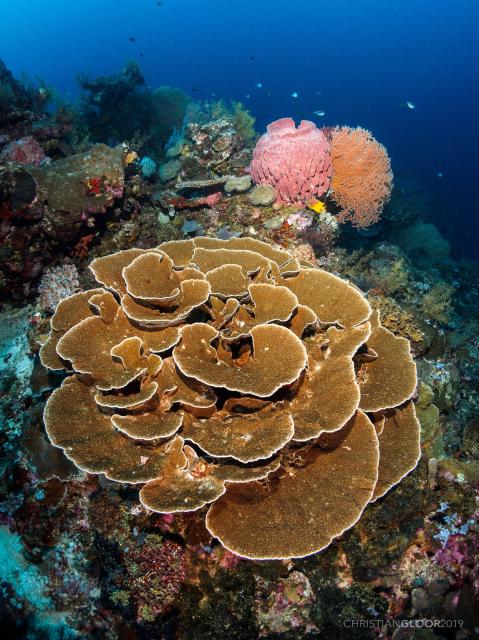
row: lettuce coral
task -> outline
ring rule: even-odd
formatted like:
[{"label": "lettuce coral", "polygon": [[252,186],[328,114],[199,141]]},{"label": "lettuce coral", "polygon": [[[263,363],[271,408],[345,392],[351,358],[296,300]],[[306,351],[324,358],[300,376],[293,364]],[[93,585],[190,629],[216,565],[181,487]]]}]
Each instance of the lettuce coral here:
[{"label": "lettuce coral", "polygon": [[333,169],[331,185],[333,201],[342,209],[337,218],[342,222],[350,221],[355,227],[366,228],[378,221],[384,205],[390,198],[393,182],[393,176],[388,155],[384,146],[377,142],[370,132],[360,127],[353,128],[344,126],[335,128],[331,132],[331,154]]},{"label": "lettuce coral", "polygon": [[284,558],[304,556],[319,551],[356,522],[369,502],[383,495],[416,465],[419,455],[419,428],[411,399],[417,382],[408,341],[389,332],[358,289],[336,276],[302,264],[289,253],[251,238],[199,239],[167,242],[152,250],[131,249],[96,259],[89,266],[100,287],[72,295],[59,303],[51,322],[51,333],[40,354],[43,364],[52,369],[66,369],[71,373],[49,399],[44,413],[48,438],[80,468],[118,482],[142,485],[139,498],[145,507],[163,513],[197,510],[209,504],[206,527],[226,548],[248,558]]}]

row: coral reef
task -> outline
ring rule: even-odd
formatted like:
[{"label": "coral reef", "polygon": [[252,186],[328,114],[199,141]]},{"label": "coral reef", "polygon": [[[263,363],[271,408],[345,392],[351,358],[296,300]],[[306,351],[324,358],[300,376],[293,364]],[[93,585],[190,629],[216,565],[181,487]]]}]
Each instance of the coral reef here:
[{"label": "coral reef", "polygon": [[293,629],[306,632],[313,630],[317,631],[318,627],[312,621],[310,611],[315,600],[315,596],[308,578],[299,571],[293,571],[286,577],[273,584],[263,578],[257,578],[257,618],[261,630],[260,635],[264,635],[268,633],[283,634]]},{"label": "coral reef", "polygon": [[166,144],[176,132],[181,132],[185,124],[189,119],[189,111],[194,108],[194,104],[191,98],[181,90],[175,87],[163,86],[154,90],[151,95],[152,113],[153,119],[149,134],[156,147]]},{"label": "coral reef", "polygon": [[56,615],[51,612],[53,602],[47,591],[47,579],[36,566],[26,561],[24,557],[24,551],[20,537],[16,534],[11,533],[6,527],[0,527],[0,564],[2,568],[0,576],[1,580],[12,585],[20,602],[23,602],[26,609],[32,616],[32,626],[38,636],[45,636],[50,638],[73,637],[70,633],[70,629],[62,615]]},{"label": "coral reef", "polygon": [[101,76],[93,79],[80,75],[78,79],[82,90],[82,99],[80,111],[80,122],[92,140],[114,146],[124,141],[129,141],[131,147],[137,151],[145,150],[156,159],[163,157],[163,149],[175,132],[182,129],[190,107],[193,103],[192,99],[179,89],[165,86],[152,90],[146,86],[142,70],[135,61],[129,61],[119,73],[107,76]]},{"label": "coral reef", "polygon": [[399,177],[395,177],[394,184],[389,202],[386,203],[381,217],[396,226],[401,227],[420,221],[425,221],[432,217],[433,212],[432,199],[431,194],[418,183],[413,180]]},{"label": "coral reef", "polygon": [[45,215],[48,219],[48,225],[55,237],[66,238],[71,237],[80,224],[82,213],[91,215],[102,212],[117,198],[122,197],[124,172],[122,147],[112,149],[99,143],[83,154],[76,154],[55,162],[45,168],[29,169],[37,185],[36,204],[42,202],[46,204]]},{"label": "coral reef", "polygon": [[435,225],[431,223],[426,223],[421,221],[409,226],[399,231],[396,237],[396,241],[418,265],[425,264],[429,264],[443,265],[449,261],[450,253],[450,246],[446,239],[442,236]]},{"label": "coral reef", "polygon": [[230,120],[234,128],[237,132],[241,140],[243,145],[248,146],[254,142],[257,136],[254,127],[255,119],[242,103],[233,101],[228,104],[224,100],[219,100],[206,109],[208,116],[204,115],[200,112],[195,114],[195,118],[201,122],[207,120],[220,120],[225,119]]},{"label": "coral reef", "polygon": [[303,228],[299,229],[301,238],[311,245],[316,255],[321,256],[329,254],[336,243],[340,234],[339,225],[336,217],[325,211],[320,217],[314,220],[311,225],[303,226]]},{"label": "coral reef", "polygon": [[123,194],[124,184],[123,148],[113,149],[101,144],[90,147],[87,151],[57,160],[46,166],[21,165],[17,163],[8,163],[0,173],[0,198],[2,251],[0,252],[1,288],[19,297],[34,293],[33,283],[40,277],[45,263],[52,262],[55,253],[71,254],[80,258],[86,256],[78,253],[76,247],[86,250],[93,237],[92,228],[101,223],[95,217],[110,208]]},{"label": "coral reef", "polygon": [[26,136],[26,137],[13,141],[5,147],[0,154],[0,162],[13,162],[21,164],[32,165],[39,166],[49,160],[40,144],[31,136]]},{"label": "coral reef", "polygon": [[140,167],[141,173],[144,178],[151,178],[155,174],[157,170],[157,166],[155,161],[151,158],[147,156],[143,156],[140,161]]},{"label": "coral reef", "polygon": [[8,124],[12,124],[25,119],[26,114],[30,115],[34,110],[36,105],[32,93],[28,91],[27,87],[13,77],[13,75],[6,66],[4,62],[0,59],[0,121],[3,125]]},{"label": "coral reef", "polygon": [[[360,230],[341,223],[331,189],[318,200],[289,204],[277,203],[273,186],[253,184],[249,168],[256,136],[252,117],[240,104],[209,100],[196,103],[174,87],[148,89],[136,64],[116,76],[90,81],[81,110],[59,102],[53,89],[40,80],[16,80],[0,62],[0,321],[0,438],[3,454],[0,466],[1,618],[4,635],[9,638],[138,640],[297,639],[440,638],[458,640],[477,636],[479,434],[478,268],[463,258],[458,239],[440,225],[433,195],[409,176],[398,176],[379,223]],[[357,431],[355,423],[305,441],[292,439],[267,458],[243,463],[257,439],[250,439],[252,419],[274,415],[280,435],[289,435],[287,416],[294,408],[330,410],[329,399],[358,384],[364,403],[371,374],[395,384],[378,366],[398,364],[394,349],[386,360],[372,333],[353,355],[337,357],[334,335],[346,336],[377,319],[378,309],[382,327],[410,342],[420,382],[412,398],[420,425],[422,457],[415,469],[381,497],[368,504],[357,523],[317,554],[288,560],[252,561],[226,550],[205,526],[205,517],[228,547],[251,544],[256,558],[262,545],[303,544],[341,525],[344,499],[349,510],[357,498],[355,468],[372,461],[374,446],[357,462],[331,466]],[[128,319],[111,321],[109,312],[120,307],[119,294],[95,281],[87,262],[139,247],[134,259],[182,247],[222,251],[239,242],[258,252],[251,238],[267,243],[272,270],[238,270],[253,295],[211,296],[177,324],[148,328]],[[263,398],[196,380],[203,364],[186,377],[173,362],[183,343],[182,336],[165,351],[154,352],[153,337],[185,334],[198,323],[218,333],[207,350],[220,362],[213,368],[240,374],[254,358],[253,338],[259,330],[300,331],[302,304],[286,319],[267,322],[266,308],[278,318],[286,300],[305,293],[287,289],[296,279],[297,260],[302,268],[348,281],[347,309],[360,288],[374,313],[358,326],[307,322],[300,339],[309,359],[298,380]],[[155,280],[170,297],[159,302],[133,296],[128,310],[161,316],[186,312],[180,275],[203,273],[193,288],[231,283],[218,265],[185,266]],[[49,397],[74,384],[95,394],[90,400],[74,394],[64,412],[76,410],[85,431],[65,430],[64,448],[53,447],[45,431],[42,412]],[[161,472],[145,484],[140,476],[121,483],[101,473],[85,473],[63,454],[81,446],[82,468],[114,459],[118,475],[149,472],[158,460],[153,453],[176,437],[178,469]],[[180,503],[174,513],[157,512],[140,504],[137,492],[151,482],[171,504],[173,487],[182,487],[174,496],[181,503],[186,485],[188,499],[209,498],[223,482],[225,494],[193,512]],[[384,421],[368,410],[380,444],[379,470],[407,449],[391,418],[412,405],[383,411]],[[38,358],[65,332],[79,332],[83,322],[100,330],[85,333],[72,361],[54,361],[65,370],[45,370]],[[60,182],[74,189],[75,203],[57,189],[53,198],[45,187],[49,157]],[[104,143],[105,167],[120,178],[111,194],[95,161],[99,143]],[[173,376],[145,402],[134,407],[100,407],[96,402],[126,403]],[[156,439],[157,431],[144,432],[146,415],[157,425],[182,420],[176,432]],[[98,418],[115,438],[117,456],[100,431],[81,440]],[[233,483],[217,473],[256,473],[265,468],[266,478]],[[168,168],[145,177],[140,162],[145,156]],[[284,343],[262,385],[289,360]],[[332,306],[330,294],[314,296],[316,317]],[[282,536],[288,512],[302,514],[293,534]],[[78,303],[72,329],[61,321],[63,310]],[[313,483],[307,481],[315,459],[326,462]],[[271,423],[264,419],[261,444],[271,445]],[[340,496],[306,522],[335,490]],[[325,392],[308,383],[324,372]],[[263,296],[266,284],[275,290],[270,307]],[[377,327],[379,337],[407,347]],[[73,165],[79,179],[69,183],[66,174]],[[120,388],[104,389],[113,374]],[[230,439],[212,438],[208,425]],[[374,440],[370,424],[364,421],[364,434]],[[136,294],[130,260],[127,278]],[[329,143],[334,129],[321,129]],[[292,258],[278,267],[285,252]],[[429,622],[435,630],[416,628]],[[57,310],[51,331],[49,315]],[[302,477],[301,492],[292,490]],[[308,494],[314,506],[303,505]]]},{"label": "coral reef", "polygon": [[261,184],[255,186],[250,195],[250,201],[252,205],[259,206],[267,206],[273,204],[275,197],[275,191],[273,186],[266,184]]},{"label": "coral reef", "polygon": [[227,118],[203,123],[192,122],[187,126],[186,135],[191,145],[188,151],[188,158],[200,166],[206,168],[214,168],[222,164],[230,158],[234,152],[242,148],[243,142],[239,132],[235,129],[233,121]]},{"label": "coral reef", "polygon": [[38,288],[39,298],[39,307],[53,314],[59,302],[64,298],[68,297],[80,290],[79,275],[75,265],[67,263],[61,266],[47,268],[43,274]]},{"label": "coral reef", "polygon": [[424,335],[421,329],[415,321],[413,313],[404,309],[391,298],[384,296],[381,292],[376,295],[370,295],[369,299],[372,306],[380,311],[381,321],[382,325],[396,335],[403,336],[413,343],[419,343],[424,339]]},{"label": "coral reef", "polygon": [[333,174],[331,183],[332,197],[342,211],[337,215],[342,222],[349,221],[355,226],[361,228],[368,227],[378,221],[384,205],[389,199],[392,188],[393,177],[390,165],[390,160],[384,147],[376,141],[370,132],[361,128],[339,127],[334,129],[331,134],[331,155],[333,170]]},{"label": "coral reef", "polygon": [[404,260],[400,258],[394,260],[391,264],[380,265],[378,271],[376,278],[376,286],[387,295],[393,295],[407,290],[409,282],[409,274]]},{"label": "coral reef", "polygon": [[441,283],[433,286],[424,296],[421,302],[421,309],[431,319],[443,324],[447,324],[450,322],[452,311],[452,306],[451,299],[454,292],[454,287],[445,283]]},{"label": "coral reef", "polygon": [[134,61],[129,61],[118,74],[98,77],[93,79],[83,75],[77,77],[83,94],[81,108],[82,118],[94,140],[107,144],[114,142],[118,143],[132,138],[136,132],[143,132],[151,122],[152,116],[148,103],[144,98],[144,90],[145,80],[139,65]]},{"label": "coral reef", "polygon": [[169,611],[174,603],[186,576],[185,555],[183,548],[178,544],[168,540],[163,540],[161,536],[155,535],[145,536],[144,542],[126,554],[125,561],[127,573],[125,577],[125,590],[120,589],[112,593],[112,599],[121,602],[122,594],[134,601],[136,607],[138,620],[153,622],[159,614]]},{"label": "coral reef", "polygon": [[[67,134],[71,133],[72,127],[72,117],[68,109],[59,104],[55,105],[49,104],[54,97],[55,90],[38,78],[34,82],[26,78],[17,80],[0,59],[0,148],[10,146],[10,150],[15,152],[17,146],[15,142],[25,138],[28,146],[36,146],[36,142],[50,148],[49,155],[56,154]],[[37,147],[36,152],[40,153]]]},{"label": "coral reef", "polygon": [[159,174],[160,178],[163,182],[167,182],[175,179],[180,172],[182,167],[181,162],[175,159],[172,159],[160,165],[159,170]]}]

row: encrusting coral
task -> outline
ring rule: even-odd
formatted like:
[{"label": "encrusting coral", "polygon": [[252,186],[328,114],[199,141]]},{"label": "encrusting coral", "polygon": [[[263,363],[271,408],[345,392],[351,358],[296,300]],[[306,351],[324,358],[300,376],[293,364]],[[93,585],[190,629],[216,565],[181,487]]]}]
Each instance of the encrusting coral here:
[{"label": "encrusting coral", "polygon": [[44,366],[72,373],[52,394],[45,409],[45,424],[50,440],[80,468],[122,483],[141,484],[140,499],[144,507],[163,513],[195,510],[213,502],[206,516],[207,528],[226,548],[248,558],[284,558],[305,556],[319,551],[356,522],[368,503],[383,495],[415,466],[419,457],[419,428],[411,399],[416,387],[416,374],[407,339],[397,337],[381,326],[378,312],[373,312],[360,291],[335,275],[301,263],[288,253],[251,238],[199,239],[167,242],[152,250],[130,249],[96,259],[89,266],[100,287],[71,295],[59,303],[51,322],[51,333],[40,354]]}]

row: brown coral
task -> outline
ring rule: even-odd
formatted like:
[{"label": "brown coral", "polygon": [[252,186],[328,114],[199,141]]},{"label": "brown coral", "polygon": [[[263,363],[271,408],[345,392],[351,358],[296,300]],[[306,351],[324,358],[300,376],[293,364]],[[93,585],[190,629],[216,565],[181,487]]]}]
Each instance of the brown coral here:
[{"label": "brown coral", "polygon": [[380,311],[381,321],[382,325],[396,335],[404,337],[414,343],[420,343],[424,338],[424,334],[418,325],[411,311],[403,308],[392,299],[382,294],[382,292],[376,292],[372,289],[369,293],[369,300],[372,307]]},{"label": "brown coral", "polygon": [[390,198],[393,181],[393,176],[388,155],[384,146],[377,142],[370,132],[362,128],[338,127],[331,132],[331,154],[333,169],[333,175],[331,185],[333,199],[341,209],[338,219],[342,222],[350,221],[356,227],[365,228],[378,221],[384,205]]},{"label": "brown coral", "polygon": [[337,277],[319,269],[301,266],[289,253],[250,238],[219,240],[201,238],[165,243],[152,250],[132,249],[94,260],[90,268],[102,287],[70,296],[58,304],[49,338],[40,351],[43,364],[52,369],[65,368],[72,373],[50,397],[44,414],[48,436],[79,468],[119,482],[141,484],[140,501],[156,512],[191,511],[212,503],[205,519],[209,530],[230,550],[249,558],[284,558],[308,555],[321,549],[357,521],[367,504],[383,495],[416,465],[419,453],[419,429],[411,399],[417,380],[408,342],[385,329],[359,290]]}]

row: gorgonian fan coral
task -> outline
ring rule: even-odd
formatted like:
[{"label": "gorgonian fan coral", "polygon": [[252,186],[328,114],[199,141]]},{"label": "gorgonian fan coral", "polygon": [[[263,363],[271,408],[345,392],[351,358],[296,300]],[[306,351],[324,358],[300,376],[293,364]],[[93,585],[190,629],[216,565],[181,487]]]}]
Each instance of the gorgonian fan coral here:
[{"label": "gorgonian fan coral", "polygon": [[205,519],[208,529],[228,549],[248,558],[283,558],[304,556],[319,551],[357,521],[367,504],[384,494],[417,464],[419,453],[419,429],[411,399],[416,385],[416,373],[408,342],[387,331],[358,289],[334,275],[298,261],[287,252],[250,238],[198,239],[167,242],[152,250],[131,249],[93,260],[90,267],[100,287],[68,297],[59,304],[51,322],[51,334],[41,350],[42,363],[52,369],[68,369],[71,373],[51,396],[45,410],[46,429],[52,443],[63,450],[79,468],[122,483],[141,484],[140,499],[145,508],[164,513],[195,510],[211,503]]},{"label": "gorgonian fan coral", "polygon": [[336,127],[330,133],[333,170],[331,185],[333,199],[341,209],[338,218],[341,222],[349,221],[358,228],[365,228],[378,221],[384,205],[389,199],[391,194],[393,179],[389,157],[384,146],[377,142],[370,132],[362,128]]},{"label": "gorgonian fan coral", "polygon": [[268,185],[274,187],[277,201],[282,203],[305,204],[308,200],[324,195],[329,189],[332,170],[329,143],[321,130],[312,122],[303,120],[297,128],[292,118],[283,118],[268,124],[267,131],[258,141],[254,150],[250,170],[255,184]]}]

